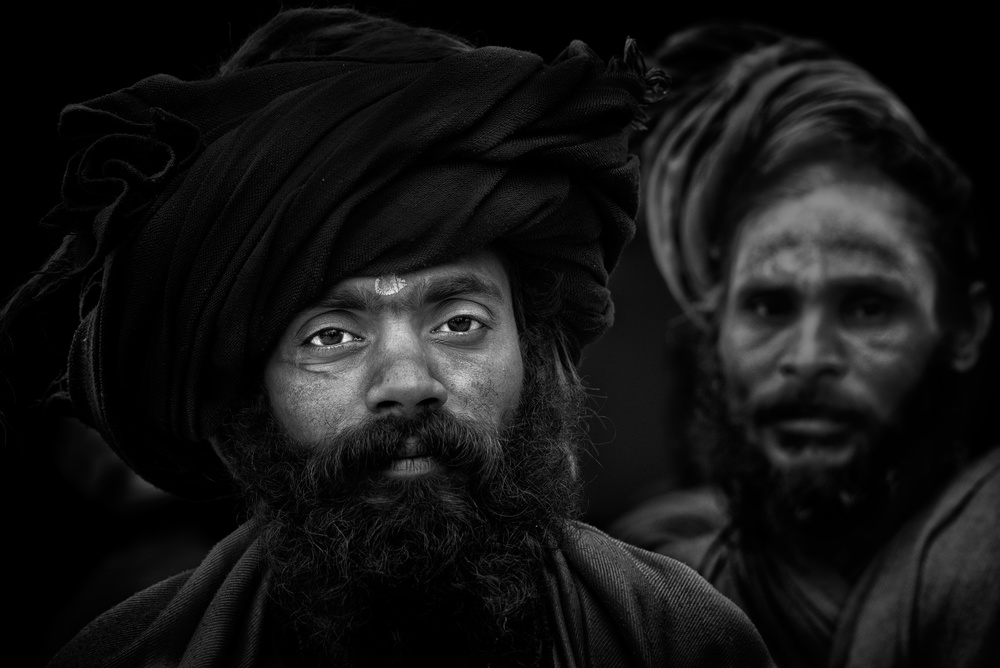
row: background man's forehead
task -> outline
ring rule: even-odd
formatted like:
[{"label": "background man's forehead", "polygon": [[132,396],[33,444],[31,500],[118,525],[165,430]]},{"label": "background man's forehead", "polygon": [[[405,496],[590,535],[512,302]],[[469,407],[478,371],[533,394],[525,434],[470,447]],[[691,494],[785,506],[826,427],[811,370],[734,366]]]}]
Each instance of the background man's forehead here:
[{"label": "background man's forehead", "polygon": [[797,253],[804,256],[810,253],[854,264],[878,266],[886,271],[910,271],[925,265],[929,259],[920,228],[923,221],[923,210],[909,195],[897,187],[875,180],[852,181],[835,179],[808,192],[788,199],[779,199],[751,214],[741,225],[732,248],[736,263],[743,269],[769,263],[775,255]]},{"label": "background man's forehead", "polygon": [[770,262],[779,254],[809,252],[828,257],[854,261],[868,266],[876,265],[885,270],[902,271],[907,264],[905,254],[897,245],[882,237],[874,235],[840,234],[825,235],[819,238],[807,239],[792,233],[787,233],[755,242],[752,238],[747,240],[746,251],[739,265],[751,269],[762,266]]}]

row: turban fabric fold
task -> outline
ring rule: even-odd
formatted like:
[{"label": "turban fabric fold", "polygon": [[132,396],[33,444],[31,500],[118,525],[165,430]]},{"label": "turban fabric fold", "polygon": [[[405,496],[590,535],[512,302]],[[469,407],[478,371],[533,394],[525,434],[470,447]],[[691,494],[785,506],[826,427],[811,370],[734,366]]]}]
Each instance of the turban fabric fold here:
[{"label": "turban fabric fold", "polygon": [[626,132],[643,118],[641,105],[655,88],[632,41],[623,58],[603,63],[583,43],[575,42],[550,64],[531,53],[490,46],[423,62],[386,64],[324,57],[287,58],[193,83],[161,74],[62,112],[60,132],[83,145],[67,168],[63,202],[46,220],[67,230],[60,260],[88,279],[81,298],[81,321],[70,349],[68,391],[80,417],[97,428],[135,471],[161,488],[191,497],[217,494],[228,477],[206,440],[217,432],[237,396],[259,380],[260,362],[291,319],[343,277],[410,271],[438,264],[498,242],[513,255],[536,259],[562,275],[563,319],[580,347],[600,335],[610,324],[613,310],[606,282],[623,246],[633,236],[639,177],[637,160],[628,154]]},{"label": "turban fabric fold", "polygon": [[726,244],[733,232],[731,214],[740,185],[767,177],[768,171],[808,156],[811,150],[853,143],[873,143],[878,136],[895,143],[887,152],[899,156],[928,153],[927,162],[940,162],[944,169],[955,169],[930,144],[921,126],[897,97],[863,69],[843,59],[821,43],[788,36],[760,26],[713,24],[684,31],[668,40],[656,55],[656,63],[671,79],[671,92],[663,99],[664,109],[643,141],[644,219],[655,259],[674,297],[695,323],[706,327],[718,296]]}]

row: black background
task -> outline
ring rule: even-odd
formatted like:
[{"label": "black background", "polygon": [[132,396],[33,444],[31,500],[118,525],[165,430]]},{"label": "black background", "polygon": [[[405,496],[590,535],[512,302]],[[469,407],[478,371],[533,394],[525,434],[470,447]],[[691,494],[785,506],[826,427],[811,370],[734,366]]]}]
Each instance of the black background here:
[{"label": "black background", "polygon": [[[397,2],[355,3],[355,7],[455,32],[481,45],[496,44],[531,50],[551,59],[573,39],[582,39],[606,58],[620,53],[626,36],[635,37],[646,52],[652,52],[666,34],[701,20],[742,17],[824,40],[871,71],[900,95],[928,130],[975,179],[988,217],[997,215],[994,189],[997,181],[996,31],[986,8],[972,9],[973,3],[925,3],[926,10],[891,11],[875,3],[724,3],[712,1],[645,3],[623,1],[603,3],[508,2],[503,3]],[[79,3],[59,7],[39,3],[6,12],[5,114],[6,200],[0,231],[0,298],[53,250],[55,240],[37,229],[37,221],[56,202],[66,151],[55,135],[58,113],[65,104],[89,99],[162,71],[184,78],[206,75],[252,30],[281,8],[308,3],[235,1],[210,3],[180,0],[169,3]],[[93,506],[57,475],[51,464],[46,419],[35,404],[62,358],[65,339],[56,310],[35,311],[0,344],[0,389],[8,566],[8,657],[23,649],[26,665],[34,665],[68,630],[51,631],[54,620],[89,571],[136,527]],[[612,286],[617,306],[617,325],[585,355],[583,369],[601,419],[593,421],[594,458],[586,464],[588,519],[601,528],[627,508],[656,491],[687,482],[682,454],[669,446],[678,438],[667,407],[676,401],[664,343],[668,322],[677,312],[651,260],[642,236],[627,249]]]}]

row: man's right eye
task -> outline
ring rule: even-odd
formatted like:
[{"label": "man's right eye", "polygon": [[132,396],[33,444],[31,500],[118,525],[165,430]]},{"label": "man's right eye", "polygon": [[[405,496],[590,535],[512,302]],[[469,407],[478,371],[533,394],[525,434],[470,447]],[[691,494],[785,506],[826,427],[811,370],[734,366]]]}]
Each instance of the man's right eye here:
[{"label": "man's right eye", "polygon": [[792,314],[795,305],[793,300],[789,295],[778,292],[768,292],[749,295],[743,301],[743,311],[758,319],[765,320],[779,319]]},{"label": "man's right eye", "polygon": [[321,347],[337,345],[362,340],[362,337],[356,335],[341,329],[331,328],[327,328],[319,331],[309,337],[305,343],[312,346]]}]

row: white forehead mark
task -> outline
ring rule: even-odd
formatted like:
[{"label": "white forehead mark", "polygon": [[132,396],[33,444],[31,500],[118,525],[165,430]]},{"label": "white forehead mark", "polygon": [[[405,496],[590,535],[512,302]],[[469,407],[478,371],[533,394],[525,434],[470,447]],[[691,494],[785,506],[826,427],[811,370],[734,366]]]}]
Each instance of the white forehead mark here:
[{"label": "white forehead mark", "polygon": [[375,278],[374,285],[374,289],[377,294],[384,296],[390,296],[395,294],[402,290],[406,287],[406,282],[403,278],[399,277],[394,274],[380,276]]},{"label": "white forehead mark", "polygon": [[[805,281],[817,281],[821,276],[828,259],[821,245],[813,242],[781,249],[762,262],[758,259],[757,266],[761,275],[770,277],[791,275]],[[752,271],[754,266],[753,257],[746,259]]]}]

